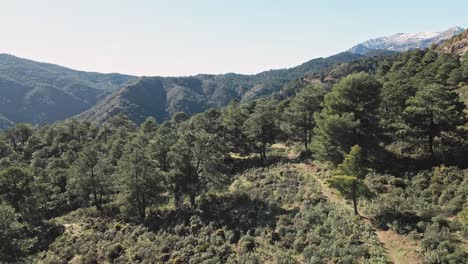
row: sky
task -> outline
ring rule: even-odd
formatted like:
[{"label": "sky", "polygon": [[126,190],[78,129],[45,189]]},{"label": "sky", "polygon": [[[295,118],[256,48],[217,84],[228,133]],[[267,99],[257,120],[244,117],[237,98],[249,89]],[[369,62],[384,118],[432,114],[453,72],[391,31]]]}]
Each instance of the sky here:
[{"label": "sky", "polygon": [[155,76],[184,76],[202,73],[257,73],[265,70],[292,67],[317,57],[324,57],[338,53],[368,39],[402,32],[413,33],[427,31],[441,31],[455,26],[468,27],[468,0],[394,0],[390,1],[346,0],[188,0],[0,0],[0,52],[34,60],[53,63],[80,70],[103,72],[116,72],[136,75]]}]

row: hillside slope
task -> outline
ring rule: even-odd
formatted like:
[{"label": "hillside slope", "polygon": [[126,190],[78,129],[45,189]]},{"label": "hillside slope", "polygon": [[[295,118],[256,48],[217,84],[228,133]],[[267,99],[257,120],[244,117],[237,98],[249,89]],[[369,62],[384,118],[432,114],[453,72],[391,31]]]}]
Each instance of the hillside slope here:
[{"label": "hillside slope", "polygon": [[98,101],[134,77],[120,74],[106,74],[78,71],[52,64],[36,62],[6,54],[0,54],[0,114],[11,122],[2,123],[0,129],[13,123],[27,122],[37,124],[44,124],[64,119],[77,114],[91,107]]},{"label": "hillside slope", "polygon": [[79,118],[100,122],[105,120],[117,113],[124,113],[136,122],[142,122],[147,116],[153,116],[160,121],[177,112],[184,112],[188,114],[199,113],[210,107],[221,107],[226,105],[234,99],[245,101],[252,100],[278,91],[289,82],[306,74],[313,74],[340,63],[363,58],[363,54],[341,53],[327,58],[317,58],[293,68],[267,71],[253,75],[244,75],[232,73],[217,75],[199,75],[188,77],[147,77],[141,78],[123,87],[99,103],[94,107],[81,114]]},{"label": "hillside slope", "polygon": [[467,30],[449,40],[444,43],[439,47],[439,51],[443,52],[444,53],[455,54],[461,56],[463,56],[468,50],[468,28]]}]

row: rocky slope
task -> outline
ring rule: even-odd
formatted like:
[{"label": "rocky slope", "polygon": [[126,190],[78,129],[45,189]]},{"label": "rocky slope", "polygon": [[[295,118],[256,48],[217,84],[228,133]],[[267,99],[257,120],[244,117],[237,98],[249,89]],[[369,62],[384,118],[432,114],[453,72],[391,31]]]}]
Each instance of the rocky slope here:
[{"label": "rocky slope", "polygon": [[447,41],[437,49],[442,52],[444,53],[455,54],[461,56],[463,56],[468,50],[468,29],[467,29],[460,34]]}]

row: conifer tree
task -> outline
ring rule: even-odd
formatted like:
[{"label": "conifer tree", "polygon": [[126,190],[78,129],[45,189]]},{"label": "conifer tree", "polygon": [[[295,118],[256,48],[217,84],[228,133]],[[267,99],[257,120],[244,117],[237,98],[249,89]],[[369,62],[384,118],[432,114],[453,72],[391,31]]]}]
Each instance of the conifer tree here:
[{"label": "conifer tree", "polygon": [[195,208],[195,199],[197,195],[203,192],[213,185],[218,185],[222,180],[222,175],[221,171],[223,162],[227,153],[226,143],[218,134],[207,132],[208,128],[203,126],[203,124],[209,125],[206,121],[204,115],[199,115],[181,124],[179,128],[177,140],[171,147],[169,157],[171,162],[174,199],[175,205],[179,207],[183,195],[188,195],[190,200],[191,206]]},{"label": "conifer tree", "polygon": [[426,144],[428,153],[432,156],[434,155],[434,141],[436,137],[440,137],[446,132],[455,132],[458,126],[465,124],[466,120],[466,115],[464,112],[464,104],[459,100],[459,96],[454,92],[438,84],[433,84],[423,87],[416,92],[415,96],[411,97],[407,102],[407,106],[405,109],[405,120],[408,127],[406,134],[414,139],[414,141],[421,141]]},{"label": "conifer tree", "polygon": [[163,186],[164,178],[163,172],[157,168],[156,163],[148,157],[147,152],[143,146],[139,145],[135,142],[130,142],[125,147],[124,153],[118,165],[118,172],[120,180],[120,194],[123,211],[130,215],[133,213],[137,214],[139,218],[144,219],[146,216],[146,211],[147,207],[160,201],[160,194]]},{"label": "conifer tree", "polygon": [[323,88],[318,86],[306,86],[290,101],[290,105],[286,110],[283,118],[285,122],[287,134],[293,138],[300,138],[304,145],[305,150],[309,150],[309,145],[312,140],[312,131],[315,125],[315,122],[313,117],[314,113],[321,110],[321,105],[325,92]]},{"label": "conifer tree", "polygon": [[244,124],[244,128],[251,143],[254,150],[259,154],[262,161],[266,161],[266,150],[268,145],[274,142],[278,129],[278,124],[277,122],[278,116],[275,105],[276,101],[269,99],[260,99],[257,103],[252,113]]},{"label": "conifer tree", "polygon": [[312,144],[312,149],[317,159],[329,161],[335,164],[340,163],[352,146],[357,144],[366,148],[367,152],[373,150],[377,144],[379,131],[377,112],[379,105],[380,83],[374,78],[365,73],[349,74],[335,85],[330,93],[326,95],[323,104],[323,110],[313,116],[316,123],[314,130],[315,135]]},{"label": "conifer tree", "polygon": [[363,154],[361,148],[357,145],[352,147],[350,152],[346,156],[343,163],[339,164],[337,168],[334,172],[332,177],[328,181],[331,187],[335,188],[347,199],[351,199],[353,203],[353,206],[355,214],[358,215],[357,199],[361,196],[368,194],[369,192],[365,185],[363,181],[368,172],[368,170],[364,166]]},{"label": "conifer tree", "polygon": [[110,163],[103,159],[98,146],[88,146],[79,155],[78,159],[74,162],[70,168],[70,177],[67,189],[70,190],[71,194],[86,204],[90,201],[98,210],[102,210],[102,205],[106,197],[111,191],[112,185],[108,173]]}]

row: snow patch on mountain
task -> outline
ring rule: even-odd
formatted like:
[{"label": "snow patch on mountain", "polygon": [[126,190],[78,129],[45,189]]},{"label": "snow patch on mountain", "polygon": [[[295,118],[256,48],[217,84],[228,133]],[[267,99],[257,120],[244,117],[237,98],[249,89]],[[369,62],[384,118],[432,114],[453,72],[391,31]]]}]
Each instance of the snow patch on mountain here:
[{"label": "snow patch on mountain", "polygon": [[443,42],[464,31],[464,29],[460,27],[455,27],[439,32],[431,32],[409,33],[400,33],[393,35],[369,40],[359,44],[355,46],[348,50],[348,52],[360,54],[364,54],[372,50],[386,50],[397,51],[401,52],[417,48],[422,49],[427,47],[433,44],[439,44]]}]

